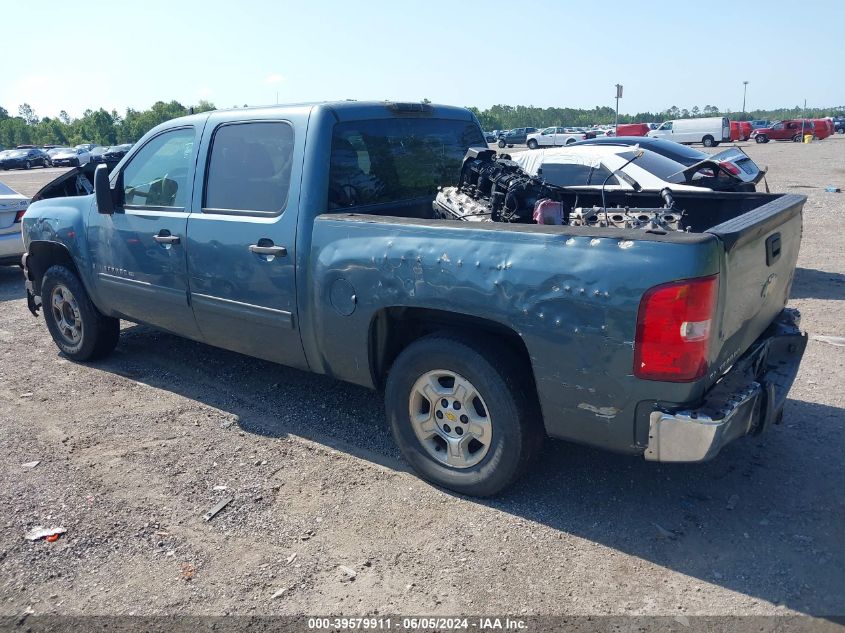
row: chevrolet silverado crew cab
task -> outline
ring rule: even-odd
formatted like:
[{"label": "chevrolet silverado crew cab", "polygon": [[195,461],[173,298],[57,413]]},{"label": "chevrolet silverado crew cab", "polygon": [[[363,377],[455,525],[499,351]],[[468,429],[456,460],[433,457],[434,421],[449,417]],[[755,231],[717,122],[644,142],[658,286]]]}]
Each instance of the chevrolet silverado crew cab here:
[{"label": "chevrolet silverado crew cab", "polygon": [[800,245],[803,196],[751,193],[645,191],[640,187],[559,187],[521,171],[516,163],[487,149],[477,119],[465,109],[425,104],[343,102],[206,112],[166,122],[147,133],[112,170],[96,167],[93,194],[40,198],[23,216],[24,264],[29,309],[42,315],[60,352],[78,362],[103,357],[117,346],[121,319],[144,324],[197,341],[383,391],[388,422],[403,456],[424,478],[462,493],[497,494],[531,463],[546,435],[659,461],[705,461],[737,437],[762,432],[779,419],[806,344],[796,310],[785,309]]}]

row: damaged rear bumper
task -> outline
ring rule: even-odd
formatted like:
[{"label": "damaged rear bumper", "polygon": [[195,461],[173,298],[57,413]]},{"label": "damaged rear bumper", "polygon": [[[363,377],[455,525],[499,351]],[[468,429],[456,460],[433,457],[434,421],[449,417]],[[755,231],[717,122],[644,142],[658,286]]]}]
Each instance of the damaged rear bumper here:
[{"label": "damaged rear bumper", "polygon": [[785,309],[764,333],[720,381],[707,393],[701,406],[688,409],[652,411],[649,422],[649,440],[644,455],[647,460],[666,462],[700,462],[712,458],[729,442],[748,434],[759,434],[774,422],[779,421],[788,392],[794,380],[806,346],[807,336],[800,331],[800,315],[797,310]]}]

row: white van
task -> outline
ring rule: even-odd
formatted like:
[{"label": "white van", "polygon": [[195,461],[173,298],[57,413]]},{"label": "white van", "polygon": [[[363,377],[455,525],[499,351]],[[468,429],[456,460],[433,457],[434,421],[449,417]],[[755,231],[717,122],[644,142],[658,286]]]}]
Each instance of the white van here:
[{"label": "white van", "polygon": [[666,121],[656,129],[648,132],[647,136],[655,138],[663,138],[684,144],[701,143],[707,147],[715,147],[721,142],[730,142],[730,123],[727,117],[707,117],[703,118],[682,119]]}]

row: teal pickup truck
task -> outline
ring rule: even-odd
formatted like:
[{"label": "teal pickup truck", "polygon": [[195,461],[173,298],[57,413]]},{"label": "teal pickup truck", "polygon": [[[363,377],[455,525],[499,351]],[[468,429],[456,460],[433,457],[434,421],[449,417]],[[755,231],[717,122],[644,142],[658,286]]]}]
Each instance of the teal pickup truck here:
[{"label": "teal pickup truck", "polygon": [[403,456],[424,478],[462,493],[492,496],[517,478],[549,436],[660,461],[687,462],[707,460],[733,439],[762,431],[779,420],[806,344],[796,311],[786,308],[801,238],[802,196],[754,193],[644,191],[608,173],[601,187],[559,188],[520,172],[513,162],[487,149],[477,119],[466,109],[415,103],[343,102],[205,112],[163,123],[143,137],[113,170],[96,168],[93,193],[67,197],[67,187],[32,204],[23,218],[24,264],[29,309],[42,314],[60,352],[78,362],[104,357],[118,344],[120,319],[141,323],[204,343],[383,391],[389,424]]}]

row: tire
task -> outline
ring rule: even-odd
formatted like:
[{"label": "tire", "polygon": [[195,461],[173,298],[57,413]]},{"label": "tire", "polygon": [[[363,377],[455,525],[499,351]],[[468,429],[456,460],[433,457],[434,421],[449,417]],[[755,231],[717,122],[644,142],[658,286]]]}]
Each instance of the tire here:
[{"label": "tire", "polygon": [[798,134],[794,136],[793,135],[792,141],[796,143],[800,143],[802,140],[801,136],[802,135]]},{"label": "tire", "polygon": [[27,160],[25,163],[25,169],[29,170],[30,168],[31,170],[32,165],[31,161]]},{"label": "tire", "polygon": [[45,272],[42,282],[41,293],[45,321],[52,337],[58,348],[69,358],[76,361],[88,361],[106,356],[114,350],[119,338],[120,323],[118,319],[105,316],[92,304],[84,287],[76,274],[64,266],[54,264]]},{"label": "tire", "polygon": [[714,147],[715,145],[715,138],[709,135],[707,135],[702,138],[702,144],[706,147]]},{"label": "tire", "polygon": [[527,143],[527,147],[532,150],[537,149],[538,147],[538,143],[536,139],[529,139]]},{"label": "tire", "polygon": [[498,147],[500,148],[504,148],[506,144],[505,143],[504,141],[500,139],[497,143]]},{"label": "tire", "polygon": [[765,135],[757,135],[754,140],[758,143],[766,143],[768,139]]},{"label": "tire", "polygon": [[574,139],[570,138],[571,139],[567,139],[565,143],[565,146],[568,146],[574,143],[575,141]]},{"label": "tire", "polygon": [[[388,375],[385,399],[387,416],[395,442],[405,458],[422,478],[459,493],[476,496],[494,496],[517,479],[541,447],[544,435],[539,408],[535,398],[525,395],[535,392],[519,359],[502,346],[492,346],[469,337],[444,332],[426,336],[409,345],[397,358]],[[460,401],[461,386],[479,395],[469,403]],[[421,392],[425,384],[437,386],[437,395],[432,399]],[[415,426],[412,420],[411,411],[416,410],[426,419]],[[447,439],[455,446],[464,446],[453,455],[449,452]],[[481,434],[469,431],[474,425]],[[420,439],[426,433],[430,433],[429,439]],[[422,429],[422,424],[435,428]]]}]

